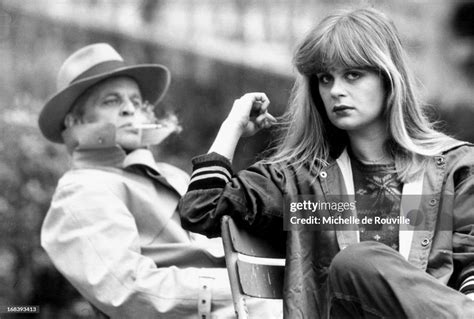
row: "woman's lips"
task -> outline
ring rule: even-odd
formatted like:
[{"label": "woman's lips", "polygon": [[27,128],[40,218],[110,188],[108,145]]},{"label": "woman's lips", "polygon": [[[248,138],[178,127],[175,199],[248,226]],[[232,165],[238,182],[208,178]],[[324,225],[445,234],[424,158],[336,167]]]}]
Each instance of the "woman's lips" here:
[{"label": "woman's lips", "polygon": [[333,107],[333,112],[340,112],[344,111],[356,109],[353,107],[352,107],[344,105],[337,105]]}]

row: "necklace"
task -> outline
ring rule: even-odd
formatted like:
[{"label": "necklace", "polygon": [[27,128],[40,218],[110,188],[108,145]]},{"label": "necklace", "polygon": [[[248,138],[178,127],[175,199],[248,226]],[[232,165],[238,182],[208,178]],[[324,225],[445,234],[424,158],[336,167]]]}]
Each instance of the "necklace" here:
[{"label": "necklace", "polygon": [[[356,156],[355,156],[357,160],[366,165],[386,164],[390,164],[386,161],[383,161],[389,158],[386,154],[383,154],[382,156],[378,158],[373,160],[367,159],[362,159]],[[390,159],[390,163],[392,162]]]}]

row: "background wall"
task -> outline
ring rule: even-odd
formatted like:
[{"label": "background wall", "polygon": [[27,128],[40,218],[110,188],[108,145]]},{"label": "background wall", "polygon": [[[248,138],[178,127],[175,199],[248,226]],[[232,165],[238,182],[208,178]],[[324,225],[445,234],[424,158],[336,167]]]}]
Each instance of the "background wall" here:
[{"label": "background wall", "polygon": [[[161,63],[169,67],[173,76],[171,88],[164,102],[158,106],[157,114],[171,111],[177,113],[185,130],[179,135],[172,137],[154,151],[160,160],[171,162],[189,171],[191,157],[206,151],[234,100],[249,91],[265,91],[272,102],[273,113],[280,115],[286,106],[294,75],[291,65],[291,55],[297,41],[328,12],[340,7],[363,5],[375,6],[392,17],[401,33],[424,97],[435,109],[434,117],[444,121],[443,128],[461,138],[474,141],[473,69],[474,61],[473,13],[474,1],[409,1],[249,0],[82,0],[0,0],[0,275],[0,305],[25,304],[42,305],[40,318],[85,318],[91,316],[90,308],[55,270],[39,245],[39,230],[58,178],[68,167],[67,155],[63,147],[49,143],[40,135],[36,122],[41,106],[55,90],[55,76],[64,59],[75,50],[89,43],[109,42],[131,63]],[[239,145],[235,164],[238,169],[252,163],[271,140],[271,132],[261,132],[255,137],[243,140]]]}]

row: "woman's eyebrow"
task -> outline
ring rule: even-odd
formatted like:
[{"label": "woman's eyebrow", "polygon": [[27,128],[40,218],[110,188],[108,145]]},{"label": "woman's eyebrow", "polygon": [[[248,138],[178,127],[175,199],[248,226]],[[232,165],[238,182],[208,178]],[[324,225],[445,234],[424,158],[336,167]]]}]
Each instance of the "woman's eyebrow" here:
[{"label": "woman's eyebrow", "polygon": [[329,71],[327,70],[322,70],[318,71],[314,74],[317,76],[325,74],[329,74]]}]

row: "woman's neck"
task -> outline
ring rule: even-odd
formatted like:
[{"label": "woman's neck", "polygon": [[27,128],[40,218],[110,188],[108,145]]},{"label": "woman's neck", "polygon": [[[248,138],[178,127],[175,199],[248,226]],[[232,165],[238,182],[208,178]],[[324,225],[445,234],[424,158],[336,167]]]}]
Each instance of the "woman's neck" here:
[{"label": "woman's neck", "polygon": [[378,125],[380,126],[354,131],[349,131],[348,134],[352,152],[357,159],[366,164],[387,164],[393,162],[391,155],[386,151],[386,142],[388,137],[388,133],[383,125]]}]

